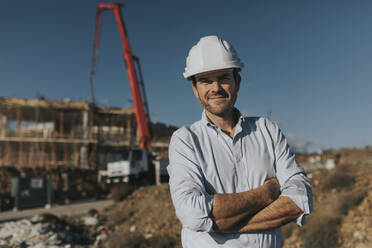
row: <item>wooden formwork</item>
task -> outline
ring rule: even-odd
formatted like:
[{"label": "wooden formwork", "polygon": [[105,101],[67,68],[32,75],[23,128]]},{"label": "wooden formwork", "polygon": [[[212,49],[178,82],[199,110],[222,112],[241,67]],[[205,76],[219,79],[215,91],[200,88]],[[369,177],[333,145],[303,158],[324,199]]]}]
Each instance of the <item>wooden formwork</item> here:
[{"label": "wooden formwork", "polygon": [[112,148],[138,146],[137,128],[135,122],[135,109],[94,107],[86,102],[56,101],[48,101],[44,99],[34,99],[0,98],[0,166],[23,166],[28,167],[43,166],[62,166],[84,168],[95,168],[104,167],[107,161],[107,154]]}]

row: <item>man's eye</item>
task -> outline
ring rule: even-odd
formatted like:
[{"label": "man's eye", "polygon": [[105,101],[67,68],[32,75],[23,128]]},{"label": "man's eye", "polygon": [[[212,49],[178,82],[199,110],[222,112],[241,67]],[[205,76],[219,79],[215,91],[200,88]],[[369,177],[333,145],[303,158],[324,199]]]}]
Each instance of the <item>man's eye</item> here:
[{"label": "man's eye", "polygon": [[220,81],[227,81],[231,79],[229,76],[225,76],[225,77],[220,78]]},{"label": "man's eye", "polygon": [[208,80],[200,80],[201,83],[206,84],[208,84],[212,81]]}]

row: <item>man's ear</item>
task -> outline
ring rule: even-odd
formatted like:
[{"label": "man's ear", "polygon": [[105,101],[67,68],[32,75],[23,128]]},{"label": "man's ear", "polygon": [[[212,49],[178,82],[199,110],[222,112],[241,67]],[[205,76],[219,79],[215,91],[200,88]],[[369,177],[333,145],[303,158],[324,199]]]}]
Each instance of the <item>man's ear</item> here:
[{"label": "man's ear", "polygon": [[199,92],[198,94],[196,83],[192,83],[192,87],[195,97],[200,100],[199,97]]},{"label": "man's ear", "polygon": [[236,73],[235,80],[236,85],[237,89],[238,92],[240,88],[241,77],[239,73]]}]

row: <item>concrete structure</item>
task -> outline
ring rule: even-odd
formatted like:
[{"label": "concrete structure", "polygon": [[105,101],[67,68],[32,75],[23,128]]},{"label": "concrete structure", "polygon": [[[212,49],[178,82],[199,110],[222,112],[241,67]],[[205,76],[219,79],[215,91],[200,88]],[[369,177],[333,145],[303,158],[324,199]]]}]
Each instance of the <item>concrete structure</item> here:
[{"label": "concrete structure", "polygon": [[[94,107],[86,102],[73,102],[69,100],[61,101],[50,101],[43,99],[0,98],[0,166],[30,167],[38,166],[46,167],[51,166],[69,166],[93,169],[104,168],[113,149],[117,149],[134,146],[138,146],[137,126],[135,119],[135,110],[130,108]],[[162,144],[160,149],[167,149],[167,145]]]}]

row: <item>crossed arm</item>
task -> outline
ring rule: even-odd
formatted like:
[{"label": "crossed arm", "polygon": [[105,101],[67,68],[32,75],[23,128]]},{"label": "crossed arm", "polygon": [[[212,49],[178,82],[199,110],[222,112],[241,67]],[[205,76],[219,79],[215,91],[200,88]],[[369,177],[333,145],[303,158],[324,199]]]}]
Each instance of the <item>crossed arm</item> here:
[{"label": "crossed arm", "polygon": [[[197,156],[189,130],[182,129],[172,137],[169,151],[170,163],[168,170],[170,177],[170,187],[172,199],[176,209],[176,213],[185,228],[196,231],[232,232],[258,232],[278,227],[296,219],[303,214],[310,214],[312,206],[312,198],[311,189],[303,170],[299,167],[284,138],[277,129],[275,139],[280,141],[276,146],[276,176],[281,183],[283,192],[280,192],[280,187],[277,179],[269,179],[262,186],[246,192],[227,194],[212,194],[207,192],[204,175]],[[297,223],[302,226],[303,218]]]},{"label": "crossed arm", "polygon": [[215,194],[214,196],[212,213],[211,213],[214,224],[213,229],[218,232],[254,232],[266,230],[279,227],[299,217],[304,212],[288,197],[284,196],[280,196],[280,186],[276,178],[271,178],[264,183],[264,185],[252,190],[239,193],[227,194]]}]

